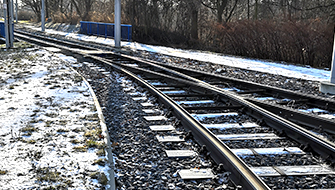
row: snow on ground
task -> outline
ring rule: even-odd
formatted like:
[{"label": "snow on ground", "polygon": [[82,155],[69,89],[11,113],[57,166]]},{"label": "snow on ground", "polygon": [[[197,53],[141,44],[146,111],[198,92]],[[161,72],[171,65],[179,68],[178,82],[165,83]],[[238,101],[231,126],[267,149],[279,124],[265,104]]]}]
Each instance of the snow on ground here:
[{"label": "snow on ground", "polygon": [[102,134],[100,123],[95,105],[87,84],[73,71],[58,58],[45,50],[29,49],[29,51],[17,51],[10,52],[0,50],[0,153],[0,189],[64,188],[69,189],[94,189],[101,188],[101,184],[106,184],[108,176],[104,146],[106,142]]},{"label": "snow on ground", "polygon": [[[210,62],[245,69],[269,73],[273,74],[277,74],[289,77],[299,78],[309,80],[324,81],[328,81],[330,78],[330,71],[326,70],[312,68],[281,63],[272,62],[263,60],[259,60],[243,58],[235,57],[221,54],[202,51],[193,51],[160,46],[148,45],[135,42],[130,42],[122,41],[120,46],[136,49],[178,57],[194,59],[200,61]],[[109,45],[114,46],[114,40],[112,39],[100,37],[83,35],[83,34],[63,32],[64,31],[57,31],[50,29],[46,29],[46,33],[62,35],[67,37],[85,41],[100,43]],[[28,25],[26,26],[32,29],[39,30],[41,29],[31,26]]]}]

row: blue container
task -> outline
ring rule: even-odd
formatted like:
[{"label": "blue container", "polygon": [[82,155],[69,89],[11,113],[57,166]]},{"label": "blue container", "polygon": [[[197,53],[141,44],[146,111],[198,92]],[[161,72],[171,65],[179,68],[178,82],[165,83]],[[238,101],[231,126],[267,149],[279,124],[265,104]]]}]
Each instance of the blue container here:
[{"label": "blue container", "polygon": [[[89,35],[104,36],[105,38],[110,37],[114,38],[114,24],[110,23],[89,22],[86,21],[81,21],[81,27],[80,31],[81,33]],[[132,26],[130,25],[123,25],[122,23],[121,28],[121,38],[122,40],[131,41],[132,37]]]},{"label": "blue container", "polygon": [[[3,21],[0,21],[0,37],[6,38],[5,37],[5,25]],[[14,22],[13,24],[13,33],[14,31]]]},{"label": "blue container", "polygon": [[1,37],[5,37],[5,27],[4,22],[0,22],[0,35]]}]

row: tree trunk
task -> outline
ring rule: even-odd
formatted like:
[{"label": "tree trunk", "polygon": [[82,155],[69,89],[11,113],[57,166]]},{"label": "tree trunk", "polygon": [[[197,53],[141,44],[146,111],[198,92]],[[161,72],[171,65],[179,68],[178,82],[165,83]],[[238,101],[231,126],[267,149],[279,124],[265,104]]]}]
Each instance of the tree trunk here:
[{"label": "tree trunk", "polygon": [[47,18],[49,18],[49,5],[48,0],[45,0],[45,18],[49,19]]},{"label": "tree trunk", "polygon": [[247,3],[247,17],[249,21],[250,18],[250,0],[248,0]]},{"label": "tree trunk", "polygon": [[254,19],[257,20],[258,18],[258,0],[255,0],[255,8]]},{"label": "tree trunk", "polygon": [[198,38],[198,11],[197,9],[193,9],[191,13],[191,38],[197,40]]},{"label": "tree trunk", "polygon": [[281,0],[280,3],[280,4],[282,11],[283,16],[283,20],[286,20],[286,15],[285,2],[283,2],[287,0]]}]

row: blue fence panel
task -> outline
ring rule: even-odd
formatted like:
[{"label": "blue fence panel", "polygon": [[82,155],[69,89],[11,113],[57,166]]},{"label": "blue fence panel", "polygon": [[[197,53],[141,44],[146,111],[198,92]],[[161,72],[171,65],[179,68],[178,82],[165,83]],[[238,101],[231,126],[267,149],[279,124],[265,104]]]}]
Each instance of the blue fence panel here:
[{"label": "blue fence panel", "polygon": [[[93,35],[99,36],[110,37],[114,38],[114,24],[110,23],[103,23],[93,22],[81,21],[81,28],[80,32],[84,34]],[[121,39],[124,40],[131,41],[132,37],[132,26],[130,25],[121,25]]]},{"label": "blue fence panel", "polygon": [[0,36],[5,37],[5,27],[4,22],[0,22]]},{"label": "blue fence panel", "polygon": [[[5,26],[4,22],[1,21],[0,24],[0,36],[5,38]],[[14,31],[14,22],[13,24],[13,33]]]},{"label": "blue fence panel", "polygon": [[88,34],[88,24],[86,23],[81,23],[81,26],[80,31],[83,33]]}]

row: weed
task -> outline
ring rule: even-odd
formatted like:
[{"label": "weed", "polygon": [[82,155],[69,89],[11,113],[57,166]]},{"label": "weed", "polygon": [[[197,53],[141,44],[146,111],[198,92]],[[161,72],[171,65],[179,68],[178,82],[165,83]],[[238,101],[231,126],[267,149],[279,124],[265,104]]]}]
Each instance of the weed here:
[{"label": "weed", "polygon": [[95,106],[93,105],[90,109],[91,112],[96,112],[97,110]]},{"label": "weed", "polygon": [[[31,119],[33,120],[29,121],[29,123],[34,124],[34,123],[38,123],[39,121],[40,120]],[[31,117],[37,116],[35,115],[37,114],[33,114],[34,116],[31,115]]]},{"label": "weed", "polygon": [[54,171],[52,171],[48,168],[38,168],[37,171],[38,175],[37,177],[38,181],[45,181],[49,182],[49,181],[53,182],[57,182],[62,181],[61,177],[60,176],[60,172]]},{"label": "weed", "polygon": [[26,143],[31,144],[35,144],[36,142],[36,140],[32,140],[34,139],[26,141]]},{"label": "weed", "polygon": [[99,183],[103,185],[107,185],[108,180],[107,176],[103,173],[102,172],[101,177],[99,180]]},{"label": "weed", "polygon": [[83,81],[82,77],[78,76],[75,76],[74,81],[76,83],[82,82]]},{"label": "weed", "polygon": [[40,151],[35,151],[32,156],[37,160],[41,159],[43,156],[42,152]]},{"label": "weed", "polygon": [[106,159],[98,159],[94,161],[93,165],[97,164],[101,166],[105,166],[105,165],[107,161]]},{"label": "weed", "polygon": [[37,128],[30,125],[28,125],[25,127],[20,129],[21,132],[29,132],[27,133],[31,132],[29,133],[33,132],[37,132],[39,130]]},{"label": "weed", "polygon": [[81,142],[79,140],[75,139],[74,139],[70,141],[71,143],[75,144],[79,144]]},{"label": "weed", "polygon": [[55,122],[53,121],[49,121],[51,120],[45,122],[45,127],[51,127],[51,123],[52,124]]},{"label": "weed", "polygon": [[81,152],[87,152],[87,148],[84,146],[79,146],[72,148],[76,151]]},{"label": "weed", "polygon": [[5,175],[9,172],[5,170],[0,170],[0,175]]},{"label": "weed", "polygon": [[80,119],[92,121],[98,121],[99,119],[97,112],[96,114],[87,115],[83,117],[80,117]]},{"label": "weed", "polygon": [[68,111],[73,112],[79,112],[81,110],[77,109],[71,109]]},{"label": "weed", "polygon": [[105,156],[106,154],[104,149],[100,149],[95,153],[99,156]]},{"label": "weed", "polygon": [[58,129],[57,132],[61,133],[70,132],[68,131],[70,130],[66,129],[60,128],[62,129]]},{"label": "weed", "polygon": [[37,55],[29,55],[27,59],[30,61],[34,61],[36,59]]},{"label": "weed", "polygon": [[84,136],[88,138],[91,137],[98,138],[101,133],[102,133],[102,130],[98,129],[99,130],[94,130],[86,131],[84,135]]},{"label": "weed", "polygon": [[101,146],[101,143],[98,142],[93,140],[90,140],[86,141],[86,143],[87,147],[92,148],[96,148]]},{"label": "weed", "polygon": [[60,125],[65,126],[66,125],[68,121],[66,120],[60,120],[59,123]]},{"label": "weed", "polygon": [[48,117],[54,118],[58,116],[58,114],[56,113],[46,113],[45,115]]},{"label": "weed", "polygon": [[50,137],[55,135],[54,134],[49,132],[45,134],[46,137]]},{"label": "weed", "polygon": [[103,185],[107,185],[108,180],[105,174],[103,173],[98,172],[94,172],[90,174],[90,176],[92,179],[96,179],[100,182],[99,183]]}]

